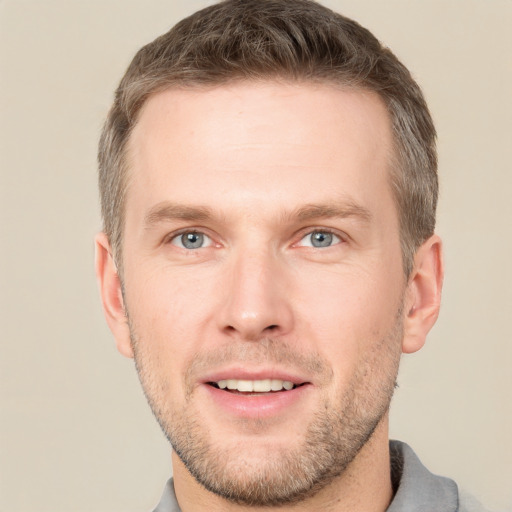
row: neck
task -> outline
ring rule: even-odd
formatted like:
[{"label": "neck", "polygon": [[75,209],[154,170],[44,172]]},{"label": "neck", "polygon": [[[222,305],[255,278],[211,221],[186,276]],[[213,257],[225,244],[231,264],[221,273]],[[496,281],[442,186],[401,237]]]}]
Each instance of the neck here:
[{"label": "neck", "polygon": [[198,512],[206,510],[213,512],[268,512],[272,510],[283,512],[384,512],[392,499],[392,486],[390,474],[390,463],[388,433],[388,419],[387,414],[380,423],[371,438],[364,446],[344,472],[316,494],[299,503],[274,507],[252,507],[231,503],[207,490],[195,480],[175,453],[172,453],[175,491],[182,512]]}]

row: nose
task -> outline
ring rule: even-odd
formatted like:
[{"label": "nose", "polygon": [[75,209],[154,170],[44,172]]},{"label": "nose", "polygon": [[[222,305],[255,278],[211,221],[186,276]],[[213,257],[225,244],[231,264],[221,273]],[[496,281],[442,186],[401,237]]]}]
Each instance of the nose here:
[{"label": "nose", "polygon": [[269,251],[252,252],[245,250],[234,256],[227,270],[226,286],[222,292],[223,300],[220,313],[218,317],[220,329],[225,333],[243,340],[260,340],[266,337],[277,337],[288,333],[293,327],[293,314],[291,304],[290,289],[286,282],[284,263]]}]

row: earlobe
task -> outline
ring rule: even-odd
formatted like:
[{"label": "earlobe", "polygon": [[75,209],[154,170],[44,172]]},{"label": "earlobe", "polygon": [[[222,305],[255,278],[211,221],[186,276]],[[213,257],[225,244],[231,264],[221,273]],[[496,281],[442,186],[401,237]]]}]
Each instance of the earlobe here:
[{"label": "earlobe", "polygon": [[120,279],[112,254],[111,248],[107,237],[105,233],[100,233],[95,237],[96,255],[95,268],[104,312],[107,323],[115,338],[117,347],[120,353],[125,356],[131,358],[133,357],[133,352],[130,340],[130,333],[124,305]]},{"label": "earlobe", "polygon": [[409,279],[404,306],[404,338],[402,346],[403,353],[412,353],[420,349],[424,344],[428,333],[435,323],[438,317],[440,306],[442,286],[444,274],[441,239],[437,235],[433,235],[421,245],[415,256],[413,270]]}]

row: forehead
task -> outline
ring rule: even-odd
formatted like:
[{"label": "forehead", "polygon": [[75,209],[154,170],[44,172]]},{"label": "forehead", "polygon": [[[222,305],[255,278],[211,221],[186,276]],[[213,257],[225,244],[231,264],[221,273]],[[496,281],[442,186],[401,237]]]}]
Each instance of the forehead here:
[{"label": "forehead", "polygon": [[386,108],[378,95],[367,91],[336,88],[328,85],[277,83],[247,83],[243,82],[204,89],[171,89],[153,95],[146,102],[131,136],[128,149],[129,181],[126,204],[128,217],[131,207],[136,209],[165,200],[222,204],[222,200],[256,205],[256,199],[276,200],[291,207],[294,200],[302,200],[307,191],[310,202],[315,202],[320,195],[331,194],[349,195],[357,202],[372,202],[372,194],[389,193],[388,177],[392,148],[390,121]]}]

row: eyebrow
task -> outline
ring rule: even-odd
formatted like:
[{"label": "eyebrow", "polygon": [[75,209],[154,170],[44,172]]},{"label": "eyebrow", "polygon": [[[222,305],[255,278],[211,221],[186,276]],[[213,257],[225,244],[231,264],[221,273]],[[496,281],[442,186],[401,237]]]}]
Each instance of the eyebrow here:
[{"label": "eyebrow", "polygon": [[370,222],[372,218],[371,212],[366,208],[351,201],[345,202],[340,203],[312,204],[303,206],[292,212],[289,216],[303,222],[321,218],[347,218],[354,217],[366,223]]},{"label": "eyebrow", "polygon": [[[372,215],[368,209],[351,201],[344,201],[340,203],[308,204],[298,208],[290,212],[285,212],[282,217],[285,220],[293,220],[301,222],[305,222],[323,218],[347,218],[354,217],[366,223],[370,222]],[[151,208],[145,216],[144,221],[145,228],[149,229],[154,225],[162,222],[178,220],[202,222],[213,218],[214,214],[210,208],[203,206],[191,206],[166,202],[162,202]]]},{"label": "eyebrow", "polygon": [[209,208],[201,206],[191,206],[179,204],[175,204],[167,202],[163,202],[156,205],[149,210],[144,219],[144,224],[147,230],[152,226],[161,222],[174,220],[197,221],[204,221],[212,217],[212,213]]}]

